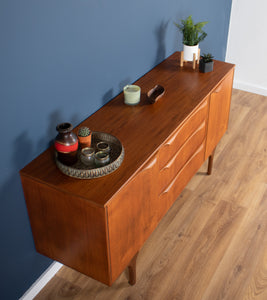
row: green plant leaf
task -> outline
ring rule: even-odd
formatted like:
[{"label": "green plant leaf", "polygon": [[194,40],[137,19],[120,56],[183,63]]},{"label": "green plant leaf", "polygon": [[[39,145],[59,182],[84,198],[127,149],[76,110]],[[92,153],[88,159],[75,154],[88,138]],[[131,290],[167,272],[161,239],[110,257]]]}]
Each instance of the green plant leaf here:
[{"label": "green plant leaf", "polygon": [[191,15],[184,20],[181,20],[180,24],[174,22],[175,26],[180,30],[183,35],[183,42],[185,45],[192,46],[197,45],[200,41],[204,40],[207,35],[208,34],[201,29],[209,22],[199,22],[195,24],[194,23]]}]

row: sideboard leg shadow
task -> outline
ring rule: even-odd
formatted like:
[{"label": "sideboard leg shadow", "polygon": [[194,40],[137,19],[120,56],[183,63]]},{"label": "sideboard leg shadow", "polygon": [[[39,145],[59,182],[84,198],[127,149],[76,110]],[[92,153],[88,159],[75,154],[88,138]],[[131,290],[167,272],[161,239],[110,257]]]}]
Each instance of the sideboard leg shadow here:
[{"label": "sideboard leg shadow", "polygon": [[216,147],[210,156],[209,155],[208,166],[207,175],[211,175],[213,166],[213,163]]},{"label": "sideboard leg shadow", "polygon": [[136,264],[138,253],[138,251],[131,261],[128,267],[129,273],[129,281],[128,281],[130,285],[134,285],[136,282]]}]

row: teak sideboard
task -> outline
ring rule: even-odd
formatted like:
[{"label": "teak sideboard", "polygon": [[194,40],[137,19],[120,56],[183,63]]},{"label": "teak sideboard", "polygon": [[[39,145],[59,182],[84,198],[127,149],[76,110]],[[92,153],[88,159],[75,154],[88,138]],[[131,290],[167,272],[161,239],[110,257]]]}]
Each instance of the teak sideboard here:
[{"label": "teak sideboard", "polygon": [[[227,129],[234,71],[234,65],[219,61],[214,61],[214,71],[209,73],[201,73],[197,70],[193,70],[189,62],[179,68],[180,52],[177,51],[134,83],[141,87],[142,92],[140,104],[136,106],[125,106],[122,93],[109,102],[79,125],[88,126],[91,130],[105,132],[113,135],[119,139],[125,149],[125,156],[121,166],[114,172],[106,176],[93,179],[77,179],[66,176],[57,168],[54,159],[54,147],[49,148],[20,171],[21,178],[31,226],[36,248],[38,252],[108,285],[113,283],[127,266],[130,271],[130,283],[135,284],[135,265],[137,253],[184,188],[206,159],[209,159],[208,173],[210,175],[215,148]],[[149,104],[145,94],[157,84],[162,85],[165,89],[165,95],[154,104]]]}]

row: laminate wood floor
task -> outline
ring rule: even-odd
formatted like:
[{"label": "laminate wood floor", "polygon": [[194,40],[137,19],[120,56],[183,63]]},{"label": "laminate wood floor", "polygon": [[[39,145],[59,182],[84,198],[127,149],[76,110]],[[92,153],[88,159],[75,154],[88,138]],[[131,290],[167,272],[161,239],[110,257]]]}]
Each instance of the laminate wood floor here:
[{"label": "laminate wood floor", "polygon": [[177,299],[186,300],[206,300],[227,299],[231,300],[248,299],[267,300],[267,97],[236,90],[233,90],[229,128],[216,150],[212,176],[206,176],[207,162],[202,166],[142,248],[137,259],[137,283],[133,286],[128,285],[128,275],[126,269],[110,288],[65,266],[60,270],[35,298],[36,300],[48,299],[65,300],[69,299],[130,300],[144,299],[153,300]]}]

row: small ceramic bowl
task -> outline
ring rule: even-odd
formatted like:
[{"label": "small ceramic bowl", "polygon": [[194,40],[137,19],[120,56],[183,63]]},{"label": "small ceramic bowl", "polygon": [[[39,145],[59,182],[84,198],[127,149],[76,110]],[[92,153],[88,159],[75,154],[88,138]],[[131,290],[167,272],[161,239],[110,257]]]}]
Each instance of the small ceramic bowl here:
[{"label": "small ceramic bowl", "polygon": [[95,151],[93,148],[88,147],[81,149],[81,155],[80,157],[83,164],[88,165],[94,165],[95,161],[94,157]]},{"label": "small ceramic bowl", "polygon": [[101,142],[97,143],[97,150],[100,151],[107,153],[111,152],[110,151],[110,147],[108,143],[104,142]]},{"label": "small ceramic bowl", "polygon": [[95,162],[96,166],[104,166],[108,164],[110,160],[109,154],[105,152],[101,151],[98,151],[95,155]]}]

